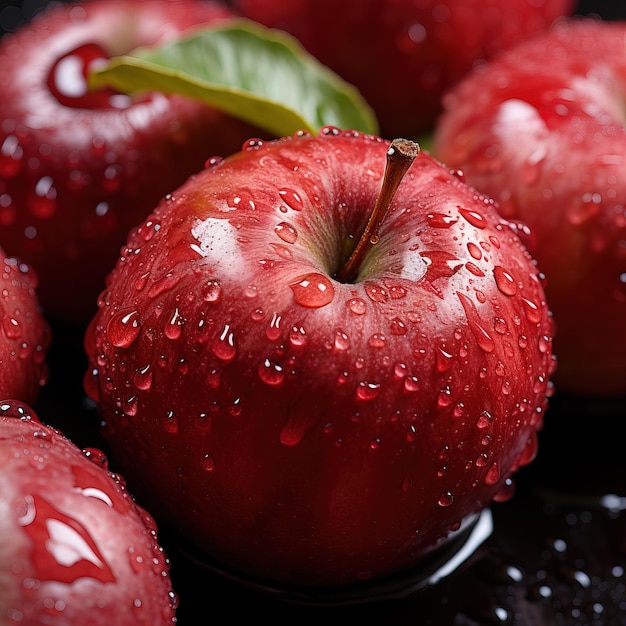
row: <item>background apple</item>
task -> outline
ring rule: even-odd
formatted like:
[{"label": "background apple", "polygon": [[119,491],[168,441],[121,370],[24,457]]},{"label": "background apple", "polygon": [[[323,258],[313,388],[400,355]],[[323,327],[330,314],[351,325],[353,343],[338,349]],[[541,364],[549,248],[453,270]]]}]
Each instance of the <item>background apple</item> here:
[{"label": "background apple", "polygon": [[557,325],[555,349],[560,365],[554,381],[563,392],[598,395],[626,395],[626,210],[624,204],[626,196],[626,132],[624,124],[622,88],[626,79],[623,68],[626,57],[626,23],[575,19],[562,22],[548,34],[518,46],[471,75],[446,97],[444,111],[433,138],[433,153],[452,167],[462,168],[470,184],[497,200],[503,216],[523,220],[533,230],[535,241],[532,252],[547,280],[547,297]]},{"label": "background apple", "polygon": [[49,373],[46,361],[46,354],[51,342],[50,328],[42,313],[37,293],[38,280],[33,270],[15,258],[6,256],[0,247],[0,398],[13,397],[32,404],[38,397],[41,386],[47,382]]},{"label": "background apple", "polygon": [[85,73],[90,64],[109,56],[123,54],[135,47],[174,39],[185,29],[230,17],[234,13],[221,3],[197,0],[101,0],[94,2],[57,5],[38,14],[34,20],[1,39],[0,114],[0,241],[8,253],[32,265],[40,277],[39,295],[47,315],[63,322],[86,325],[96,309],[96,300],[130,228],[144,218],[160,198],[200,168],[209,154],[227,154],[240,148],[252,128],[203,105],[184,98],[153,93],[131,98],[105,90],[95,93],[86,93]]},{"label": "background apple", "polygon": [[384,137],[413,137],[430,132],[440,111],[442,94],[474,65],[481,63],[514,43],[548,29],[555,19],[570,14],[575,9],[573,0],[544,0],[540,2],[525,0],[467,0],[460,2],[453,0],[343,0],[339,2],[328,0],[300,0],[289,2],[278,0],[233,0],[232,4],[244,15],[271,27],[284,29],[297,37],[313,55],[348,81],[358,87],[377,114]]},{"label": "background apple", "polygon": [[136,505],[126,489],[122,478],[107,471],[106,460],[99,451],[91,449],[84,453],[59,432],[42,424],[28,405],[11,400],[0,401],[0,575],[0,624],[111,625],[139,625],[162,626],[175,624],[176,596],[172,590],[168,562],[157,540],[156,525],[150,515]]},{"label": "background apple", "polygon": [[368,219],[381,189],[389,141],[327,127],[317,136],[298,135],[269,143],[255,141],[246,149],[198,173],[170,195],[129,237],[85,340],[89,363],[85,387],[99,408],[107,441],[130,483],[150,509],[211,560],[241,574],[284,585],[317,587],[352,584],[408,569],[458,535],[492,499],[511,496],[511,474],[535,457],[536,437],[552,387],[551,321],[535,267],[512,227],[495,213],[492,203],[424,153],[418,156],[400,185],[374,244],[345,283],[335,278]]}]

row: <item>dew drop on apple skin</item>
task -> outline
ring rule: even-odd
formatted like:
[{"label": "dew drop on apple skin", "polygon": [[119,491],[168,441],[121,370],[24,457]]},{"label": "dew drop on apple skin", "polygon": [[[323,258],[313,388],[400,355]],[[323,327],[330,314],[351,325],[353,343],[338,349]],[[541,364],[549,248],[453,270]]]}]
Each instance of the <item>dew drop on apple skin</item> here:
[{"label": "dew drop on apple skin", "polygon": [[167,411],[164,416],[162,420],[162,425],[165,431],[171,434],[177,434],[179,429],[179,421],[177,415],[172,411]]},{"label": "dew drop on apple skin", "polygon": [[261,380],[265,383],[271,386],[276,386],[281,384],[285,378],[285,372],[282,366],[266,358],[258,367],[258,373]]},{"label": "dew drop on apple skin", "polygon": [[219,301],[222,292],[222,288],[221,281],[217,279],[211,279],[204,284],[202,288],[202,297],[205,302],[215,302]]},{"label": "dew drop on apple skin", "polygon": [[333,349],[342,352],[348,350],[350,347],[350,340],[347,334],[343,330],[337,329],[334,334],[333,343]]},{"label": "dew drop on apple skin", "polygon": [[376,398],[379,394],[381,390],[381,385],[377,383],[373,383],[366,381],[361,381],[358,385],[355,394],[357,400],[364,401],[370,401]]},{"label": "dew drop on apple skin", "polygon": [[477,211],[473,209],[467,209],[459,206],[458,210],[460,215],[469,223],[476,228],[481,229],[486,228],[487,224],[485,219],[483,215]]},{"label": "dew drop on apple skin", "polygon": [[183,320],[180,315],[178,308],[176,308],[172,314],[169,320],[164,327],[164,333],[167,338],[171,340],[175,340],[179,339],[182,333]]},{"label": "dew drop on apple skin", "polygon": [[141,331],[138,312],[134,309],[130,308],[125,308],[114,314],[108,322],[106,331],[109,342],[114,346],[120,348],[128,348],[136,341]]},{"label": "dew drop on apple skin", "polygon": [[298,233],[296,229],[290,224],[286,222],[281,222],[273,229],[279,238],[285,242],[291,244],[295,243],[298,237]]},{"label": "dew drop on apple skin", "polygon": [[493,271],[496,284],[501,293],[508,296],[514,296],[517,292],[517,284],[511,273],[501,266],[495,266]]},{"label": "dew drop on apple skin", "polygon": [[290,188],[283,188],[279,190],[279,195],[283,202],[290,208],[295,211],[302,211],[304,204],[299,194],[294,190]]},{"label": "dew drop on apple skin", "polygon": [[293,293],[294,299],[298,304],[307,308],[320,308],[331,303],[334,298],[335,290],[331,280],[325,275],[316,272],[312,272],[299,278],[289,285]]},{"label": "dew drop on apple skin", "polygon": [[236,355],[237,350],[234,331],[231,330],[229,325],[225,325],[219,335],[215,339],[212,345],[212,351],[221,361],[231,361]]},{"label": "dew drop on apple skin", "polygon": [[453,503],[454,499],[454,498],[453,494],[449,491],[442,493],[437,502],[439,506],[444,508],[449,506]]},{"label": "dew drop on apple skin", "polygon": [[366,302],[362,299],[357,297],[355,297],[348,300],[346,304],[350,311],[356,315],[361,315],[365,314],[367,310],[367,306]]},{"label": "dew drop on apple skin", "polygon": [[213,456],[209,452],[201,458],[200,463],[201,468],[205,471],[209,473],[215,471],[215,460]]}]

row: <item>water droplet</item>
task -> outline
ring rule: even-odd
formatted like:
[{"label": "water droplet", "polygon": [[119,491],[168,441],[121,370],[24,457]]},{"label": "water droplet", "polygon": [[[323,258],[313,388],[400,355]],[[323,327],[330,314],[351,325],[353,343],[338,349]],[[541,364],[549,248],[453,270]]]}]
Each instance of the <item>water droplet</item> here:
[{"label": "water droplet", "polygon": [[458,210],[462,217],[469,223],[476,228],[480,229],[484,229],[487,225],[484,217],[479,211],[459,207]]},{"label": "water droplet", "polygon": [[93,578],[103,583],[116,582],[115,576],[88,531],[78,520],[64,514],[42,497],[33,494],[25,497],[25,512],[18,520],[37,548],[33,548],[31,558],[34,568],[38,573],[38,578],[43,581],[52,581],[69,584],[83,577]]},{"label": "water droplet", "polygon": [[173,411],[168,411],[163,418],[162,423],[163,427],[168,433],[173,434],[178,433],[179,427],[179,423],[178,418]]},{"label": "water droplet", "polygon": [[472,257],[476,260],[480,260],[482,257],[482,252],[479,246],[472,242],[468,242],[467,247],[468,251]]},{"label": "water droplet", "polygon": [[266,328],[266,334],[267,338],[271,341],[276,341],[280,338],[281,334],[281,322],[282,318],[275,312]]},{"label": "water droplet", "polygon": [[411,393],[419,391],[421,386],[417,377],[415,376],[407,376],[404,380],[404,391]]},{"label": "water droplet", "polygon": [[261,380],[265,383],[271,386],[276,386],[281,384],[285,378],[285,373],[281,365],[274,362],[267,358],[258,366],[258,373]]},{"label": "water droplet", "polygon": [[447,386],[439,391],[437,399],[437,403],[438,407],[443,408],[449,406],[452,402],[452,393],[450,388],[451,387]]},{"label": "water droplet", "polygon": [[136,291],[141,292],[145,287],[148,279],[150,275],[150,272],[146,272],[138,277],[135,281],[133,286]]},{"label": "water droplet", "polygon": [[449,215],[443,213],[435,212],[431,212],[427,214],[427,220],[430,227],[437,228],[449,228],[453,225],[457,223],[458,219]]},{"label": "water droplet", "polygon": [[201,468],[205,471],[209,472],[213,472],[215,468],[215,459],[211,454],[207,453],[201,458],[200,463]]},{"label": "water droplet", "polygon": [[379,394],[382,386],[378,383],[373,383],[365,381],[361,381],[358,385],[356,391],[356,399],[363,401],[369,401],[375,399]]},{"label": "water droplet", "polygon": [[335,291],[334,287],[330,279],[326,276],[317,272],[313,272],[300,277],[289,285],[293,292],[295,301],[302,306],[309,308],[319,308],[327,305],[333,300]]},{"label": "water droplet", "polygon": [[259,308],[255,308],[251,313],[250,316],[253,321],[258,322],[262,321],[265,317],[265,313],[263,309]]},{"label": "water droplet", "polygon": [[122,409],[125,414],[130,417],[134,417],[137,413],[138,407],[138,399],[136,395],[133,395],[125,400],[122,404]]},{"label": "water droplet", "polygon": [[480,430],[488,427],[492,424],[493,418],[492,414],[488,411],[484,410],[478,417],[477,426]]},{"label": "water droplet", "polygon": [[382,286],[372,282],[368,282],[365,286],[365,291],[369,298],[374,302],[383,303],[387,301],[389,297],[388,291]]},{"label": "water droplet", "polygon": [[289,340],[292,346],[297,347],[301,347],[305,345],[307,341],[305,329],[301,326],[294,326],[291,330],[289,336]]},{"label": "water droplet", "polygon": [[236,349],[235,334],[231,330],[229,325],[225,325],[220,334],[213,343],[212,348],[214,354],[220,359],[224,361],[231,361],[236,355]]},{"label": "water droplet", "polygon": [[368,345],[373,348],[380,349],[386,346],[386,338],[383,334],[379,333],[373,333],[368,340]]},{"label": "water droplet", "polygon": [[109,466],[107,457],[101,450],[92,447],[88,447],[83,449],[83,454],[91,461],[103,469],[107,470]]},{"label": "water droplet", "polygon": [[524,308],[525,313],[528,320],[531,324],[536,324],[540,323],[541,319],[541,311],[539,306],[534,302],[526,298],[522,297],[522,301]]},{"label": "water droplet", "polygon": [[178,278],[171,273],[169,273],[164,276],[153,283],[150,287],[148,291],[148,297],[153,299],[161,295],[165,292],[172,289],[178,285]]},{"label": "water droplet", "polygon": [[424,251],[419,254],[427,265],[426,269],[425,278],[431,283],[440,278],[450,278],[463,266],[463,262],[448,252],[440,250],[433,250],[431,251]]},{"label": "water droplet", "polygon": [[515,280],[511,274],[501,266],[496,266],[494,269],[494,277],[498,288],[504,295],[512,296],[517,293],[517,285]]},{"label": "water droplet", "polygon": [[498,464],[494,462],[489,469],[485,477],[485,485],[495,485],[499,481],[500,477],[500,470]]},{"label": "water droplet", "polygon": [[113,346],[120,348],[129,348],[139,336],[141,329],[138,312],[134,309],[128,308],[120,310],[112,316],[107,325],[107,337]]},{"label": "water droplet", "polygon": [[438,372],[443,372],[448,370],[452,366],[453,360],[453,355],[442,347],[439,347],[436,352],[436,367]]},{"label": "water droplet", "polygon": [[453,494],[449,491],[442,493],[437,502],[438,505],[445,508],[449,506],[453,503],[454,499],[454,498]]},{"label": "water droplet", "polygon": [[204,165],[205,169],[213,169],[215,168],[224,162],[224,158],[221,156],[213,156],[206,160]]},{"label": "water droplet", "polygon": [[181,337],[182,331],[182,327],[184,323],[183,319],[180,315],[178,308],[175,308],[170,319],[166,325],[165,323],[164,332],[165,336],[172,340],[176,340]]},{"label": "water droplet", "polygon": [[392,335],[399,336],[405,335],[408,331],[407,327],[402,320],[398,317],[394,317],[390,322],[390,332]]},{"label": "water droplet", "polygon": [[357,315],[362,315],[366,313],[367,309],[367,304],[363,299],[355,297],[348,300],[347,305],[351,312]]},{"label": "water droplet", "polygon": [[314,422],[309,415],[308,417],[303,413],[295,413],[290,415],[282,429],[279,436],[281,443],[286,446],[291,447],[300,443],[306,433],[312,426]]},{"label": "water droplet", "polygon": [[303,208],[303,202],[299,194],[294,190],[290,188],[284,188],[279,190],[279,194],[284,203],[290,208],[296,211],[301,211]]},{"label": "water droplet", "polygon": [[466,262],[465,265],[466,269],[475,276],[479,277],[483,277],[485,275],[484,273],[478,266],[471,262]]},{"label": "water droplet", "polygon": [[252,150],[256,150],[263,146],[265,142],[259,138],[250,138],[244,142],[241,148],[242,151]]},{"label": "water droplet", "polygon": [[495,350],[495,343],[493,339],[484,327],[474,303],[464,294],[457,292],[459,298],[464,309],[469,326],[480,348],[489,354]]},{"label": "water droplet", "polygon": [[296,242],[298,235],[297,230],[291,225],[286,222],[280,222],[274,229],[279,238],[288,243],[292,244]]},{"label": "water droplet", "polygon": [[221,281],[217,279],[211,279],[206,282],[203,288],[202,293],[203,300],[206,302],[214,302],[218,301],[221,295],[221,290],[222,288]]},{"label": "water droplet", "polygon": [[350,347],[350,341],[348,335],[344,331],[337,329],[334,334],[334,338],[333,345],[334,349],[340,351],[347,351]]},{"label": "water droplet", "polygon": [[151,389],[153,374],[152,376],[151,365],[146,365],[135,373],[133,377],[133,383],[137,389],[144,391]]}]

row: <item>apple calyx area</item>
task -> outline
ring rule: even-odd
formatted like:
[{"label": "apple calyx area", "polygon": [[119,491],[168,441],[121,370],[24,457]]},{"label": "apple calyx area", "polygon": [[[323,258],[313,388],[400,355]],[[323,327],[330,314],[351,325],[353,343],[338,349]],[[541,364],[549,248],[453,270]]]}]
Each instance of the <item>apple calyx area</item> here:
[{"label": "apple calyx area", "polygon": [[359,268],[368,250],[377,243],[379,229],[387,214],[392,200],[399,186],[408,170],[420,151],[420,147],[416,142],[403,138],[396,138],[392,142],[386,154],[386,165],[383,177],[381,188],[374,207],[363,232],[360,237],[354,249],[347,260],[334,276],[337,281],[344,283],[353,283],[357,278]]}]

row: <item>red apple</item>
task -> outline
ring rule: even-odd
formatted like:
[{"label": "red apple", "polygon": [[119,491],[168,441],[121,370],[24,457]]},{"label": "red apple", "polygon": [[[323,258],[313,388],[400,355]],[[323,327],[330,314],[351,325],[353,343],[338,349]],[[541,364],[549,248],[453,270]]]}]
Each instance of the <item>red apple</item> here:
[{"label": "red apple", "polygon": [[465,80],[446,99],[446,108],[433,138],[433,153],[452,167],[462,168],[470,184],[497,200],[502,216],[525,221],[534,233],[535,243],[532,252],[547,280],[547,296],[557,327],[554,349],[560,361],[554,384],[565,392],[595,395],[626,394],[626,197],[626,136],[621,85],[626,82],[626,23],[572,18],[548,34],[515,48]]},{"label": "red apple", "polygon": [[300,0],[289,2],[278,0],[234,0],[233,5],[245,15],[267,26],[283,29],[297,37],[313,55],[359,89],[374,109],[380,121],[382,134],[387,137],[403,136],[408,137],[430,132],[441,109],[441,95],[474,65],[492,57],[512,44],[548,29],[555,19],[572,13],[575,4],[573,0],[506,0],[464,0],[343,0],[339,2],[328,0]]},{"label": "red apple", "polygon": [[0,123],[0,240],[9,254],[16,255],[35,268],[40,278],[39,296],[47,314],[66,323],[86,324],[96,311],[96,300],[130,228],[142,221],[160,198],[202,167],[207,154],[237,151],[251,132],[250,127],[192,100],[153,93],[132,98],[106,90],[87,93],[85,75],[92,64],[114,55],[123,54],[138,46],[170,41],[193,27],[229,18],[233,12],[217,2],[194,0],[98,0],[94,2],[58,4],[37,15],[33,21],[0,41]]},{"label": "red apple", "polygon": [[[551,321],[535,266],[511,225],[496,214],[491,202],[425,153],[404,156],[407,144],[327,127],[317,137],[301,133],[268,143],[252,139],[247,149],[225,159],[217,159],[166,198],[131,235],[100,299],[100,308],[84,338],[90,366],[85,378],[86,391],[98,403],[106,437],[129,482],[158,519],[164,519],[209,560],[241,574],[282,585],[310,587],[345,585],[407,570],[457,537],[493,499],[509,497],[512,473],[533,458],[551,384]],[[377,216],[354,254],[346,261],[371,214]],[[405,165],[410,168],[393,196]]]},{"label": "red apple", "polygon": [[29,407],[16,401],[0,401],[0,580],[0,623],[5,624],[55,624],[59,626],[86,624],[93,626],[155,626],[175,624],[176,598],[170,583],[169,564],[158,542],[156,526],[150,515],[136,504],[126,490],[122,478],[106,470],[106,460],[98,450],[80,450],[58,431],[42,424]]},{"label": "red apple", "polygon": [[41,386],[47,382],[48,376],[46,356],[51,340],[50,328],[42,313],[37,292],[38,280],[31,268],[12,257],[7,257],[1,247],[0,250],[0,397],[13,397],[28,403],[34,403],[38,396]]}]

